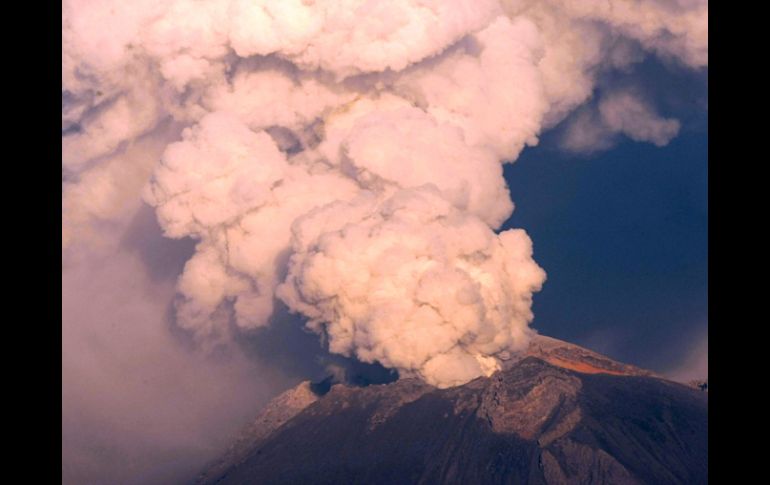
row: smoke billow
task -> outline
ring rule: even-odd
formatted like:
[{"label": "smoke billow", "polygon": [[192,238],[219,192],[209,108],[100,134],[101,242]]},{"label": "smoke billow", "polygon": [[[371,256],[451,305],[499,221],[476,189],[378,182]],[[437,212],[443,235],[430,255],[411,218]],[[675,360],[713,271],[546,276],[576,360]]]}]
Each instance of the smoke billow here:
[{"label": "smoke billow", "polygon": [[461,384],[481,375],[488,375],[499,369],[497,357],[523,348],[528,343],[532,293],[540,287],[545,275],[532,259],[531,242],[523,230],[510,230],[497,235],[478,217],[457,209],[432,186],[400,191],[382,202],[377,194],[367,193],[352,202],[333,203],[296,221],[287,281],[279,287],[278,294],[288,305],[309,317],[309,328],[328,337],[329,351],[398,369],[402,375],[417,374],[429,383],[441,386]]},{"label": "smoke billow", "polygon": [[97,256],[92,251],[88,260],[63,271],[62,372],[62,483],[183,483],[193,478],[194,471],[218,453],[228,440],[275,392],[280,391],[286,378],[280,372],[246,358],[242,353],[232,352],[225,358],[213,358],[187,351],[168,330],[163,317],[174,291],[173,280],[152,278],[136,252],[125,249]]},{"label": "smoke billow", "polygon": [[[165,237],[195,242],[195,249],[176,282],[175,321],[202,348],[214,349],[268,325],[280,304],[307,318],[307,328],[320,336],[331,352],[383,365],[443,388],[495,371],[511,353],[528,345],[532,297],[546,278],[533,259],[532,242],[522,229],[497,232],[514,208],[501,168],[591,97],[600,73],[629,67],[649,53],[691,68],[707,67],[707,3],[698,0],[663,2],[440,0],[348,0],[92,1],[68,0],[63,3],[62,100],[63,251],[69,255],[104,246],[104,234],[118,234],[145,203],[153,207]],[[678,122],[658,116],[646,101],[620,91],[607,96],[598,106],[599,130],[663,145],[678,132]],[[600,144],[603,136],[573,132],[573,143],[581,150]]]}]

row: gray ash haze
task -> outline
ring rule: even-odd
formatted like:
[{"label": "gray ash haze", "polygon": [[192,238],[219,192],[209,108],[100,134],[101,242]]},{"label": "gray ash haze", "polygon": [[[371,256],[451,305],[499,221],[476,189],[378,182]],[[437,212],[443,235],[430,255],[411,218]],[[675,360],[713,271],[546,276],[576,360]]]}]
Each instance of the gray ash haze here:
[{"label": "gray ash haze", "polygon": [[[584,154],[609,149],[620,137],[660,147],[674,140],[684,125],[672,114],[659,112],[654,95],[639,82],[607,82],[652,57],[678,71],[706,72],[708,60],[708,6],[699,0],[658,1],[336,0],[64,1],[62,27],[62,406],[63,483],[172,483],[192,477],[268,399],[302,379],[338,375],[347,380],[416,377],[444,389],[496,371],[534,336],[532,298],[547,282],[526,227],[507,228],[515,203],[503,170],[551,130],[558,129],[560,151]],[[696,356],[681,365],[698,365]]]}]

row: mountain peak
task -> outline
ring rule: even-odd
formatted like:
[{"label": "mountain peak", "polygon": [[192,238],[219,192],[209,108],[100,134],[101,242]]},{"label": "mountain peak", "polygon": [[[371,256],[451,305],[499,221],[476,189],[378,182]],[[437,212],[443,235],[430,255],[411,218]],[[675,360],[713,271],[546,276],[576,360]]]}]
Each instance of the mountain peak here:
[{"label": "mountain peak", "polygon": [[616,375],[637,376],[650,376],[659,377],[653,372],[620,362],[580,346],[558,339],[538,334],[531,339],[528,349],[522,353],[513,357],[503,368],[507,368],[514,363],[526,357],[536,357],[555,366],[587,374],[595,374],[599,373]]},{"label": "mountain peak", "polygon": [[500,372],[451,388],[439,389],[416,379],[403,379],[386,384],[355,387],[337,384],[320,398],[307,381],[277,397],[260,416],[238,450],[200,477],[203,483],[359,483],[378,484],[401,483],[634,483],[705,483],[707,472],[707,393],[654,376],[651,372],[618,362],[574,344],[538,335],[527,350],[509,358]]}]

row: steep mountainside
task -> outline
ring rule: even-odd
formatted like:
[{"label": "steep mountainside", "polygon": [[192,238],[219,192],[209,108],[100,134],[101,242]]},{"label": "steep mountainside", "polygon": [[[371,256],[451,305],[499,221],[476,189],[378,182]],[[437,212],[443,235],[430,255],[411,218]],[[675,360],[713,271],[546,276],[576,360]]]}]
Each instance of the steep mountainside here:
[{"label": "steep mountainside", "polygon": [[318,399],[318,395],[313,391],[311,382],[305,381],[295,387],[284,392],[272,400],[252,423],[244,429],[235,441],[221,458],[209,465],[199,477],[196,483],[207,483],[218,478],[227,472],[229,468],[236,466],[244,461],[255,447],[275,430]]},{"label": "steep mountainside", "polygon": [[335,385],[327,395],[311,401],[293,417],[241,445],[236,461],[231,459],[203,476],[205,483],[238,484],[340,484],[351,483],[384,484],[438,483],[627,484],[707,483],[708,393],[651,376],[648,372],[616,362],[582,348],[550,338],[521,358],[511,359],[505,369],[488,378],[479,378],[462,386],[440,390],[413,379],[403,379],[391,384],[357,388]]}]

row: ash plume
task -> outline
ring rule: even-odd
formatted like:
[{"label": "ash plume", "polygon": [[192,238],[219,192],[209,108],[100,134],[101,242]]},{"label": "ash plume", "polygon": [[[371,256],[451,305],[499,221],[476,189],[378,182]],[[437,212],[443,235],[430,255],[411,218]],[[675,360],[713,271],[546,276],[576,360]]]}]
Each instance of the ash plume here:
[{"label": "ash plume", "polygon": [[[331,352],[382,366],[445,388],[494,372],[511,353],[526,347],[532,335],[532,297],[546,279],[533,257],[532,242],[523,229],[499,230],[515,208],[503,176],[503,164],[515,161],[521,151],[591,98],[600,72],[630,66],[650,54],[696,70],[708,66],[706,1],[660,1],[335,0],[101,1],[66,0],[62,9],[62,138],[64,271],[79,271],[93,251],[118,251],[114,238],[144,205],[152,206],[165,236],[196,245],[175,284],[175,321],[201,349],[217,349],[267,326],[280,303],[302,317]],[[619,91],[600,105],[601,130],[663,145],[675,135],[679,125],[633,97]],[[580,150],[603,138],[580,135]]]},{"label": "ash plume", "polygon": [[[63,88],[68,94],[63,118],[80,129],[63,137],[63,168],[77,179],[64,187],[67,201],[81,194],[121,197],[104,184],[116,172],[132,172],[169,238],[193,237],[199,243],[179,280],[178,321],[204,343],[228,338],[229,304],[238,329],[263,327],[272,313],[274,296],[310,318],[310,327],[327,338],[332,350],[414,372],[438,386],[488,373],[498,365],[498,353],[526,346],[531,295],[546,278],[531,259],[531,243],[523,231],[494,234],[513,209],[499,162],[515,160],[524,146],[537,144],[537,135],[590,96],[592,71],[605,62],[624,63],[616,39],[630,39],[640,47],[697,67],[707,62],[706,5],[690,2],[664,7],[652,1],[613,9],[600,2],[454,2],[409,1],[389,2],[190,2],[147,3],[67,2],[63,20]],[[620,93],[600,104],[603,123],[637,138],[665,144],[679,126],[673,120],[656,121],[635,98]],[[171,122],[186,127],[156,160],[110,160],[111,154]],[[421,277],[441,281],[442,296],[419,296],[405,287],[423,288]],[[397,329],[380,315],[403,316],[408,344],[393,338]],[[446,382],[436,362],[465,369]],[[83,206],[73,202],[64,219],[77,219]],[[345,284],[356,285],[357,301],[351,303]],[[563,33],[580,36],[580,43],[564,42]],[[342,257],[335,258],[334,241],[344,245]]]}]

